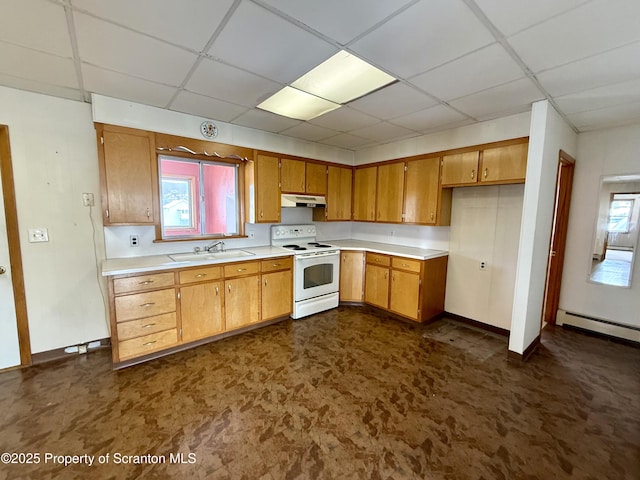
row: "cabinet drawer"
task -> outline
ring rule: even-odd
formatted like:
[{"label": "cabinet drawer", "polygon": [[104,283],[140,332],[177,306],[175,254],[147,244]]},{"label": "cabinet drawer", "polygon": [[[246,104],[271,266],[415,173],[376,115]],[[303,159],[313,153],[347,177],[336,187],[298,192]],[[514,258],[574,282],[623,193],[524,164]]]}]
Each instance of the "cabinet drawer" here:
[{"label": "cabinet drawer", "polygon": [[292,257],[280,257],[282,258],[277,258],[265,260],[262,261],[262,266],[261,268],[263,273],[267,273],[273,271],[284,270],[292,268]]},{"label": "cabinet drawer", "polygon": [[170,286],[174,285],[174,273],[170,272],[168,273],[153,274],[122,278],[116,278],[113,282],[115,295],[119,294],[133,292]]},{"label": "cabinet drawer", "polygon": [[221,267],[216,266],[214,267],[209,267],[185,270],[179,272],[179,278],[180,284],[185,284],[203,281],[220,279],[221,275]]},{"label": "cabinet drawer", "polygon": [[244,263],[237,263],[229,264],[224,266],[224,272],[225,278],[230,278],[240,276],[255,274],[259,273],[260,263],[258,262],[248,262]]},{"label": "cabinet drawer", "polygon": [[118,338],[120,341],[143,336],[170,329],[176,329],[176,316],[175,312],[166,314],[118,323],[117,328]]},{"label": "cabinet drawer", "polygon": [[176,345],[178,341],[177,328],[172,329],[119,342],[118,346],[119,358],[120,361],[135,357],[144,355]]},{"label": "cabinet drawer", "polygon": [[366,262],[377,265],[385,266],[389,266],[391,258],[385,255],[367,252],[366,255]]},{"label": "cabinet drawer", "polygon": [[175,288],[154,291],[118,297],[115,298],[115,309],[117,322],[119,322],[163,314],[164,313],[175,312],[176,308]]},{"label": "cabinet drawer", "polygon": [[417,260],[400,257],[392,257],[392,268],[415,272],[419,273],[421,268],[421,261]]}]

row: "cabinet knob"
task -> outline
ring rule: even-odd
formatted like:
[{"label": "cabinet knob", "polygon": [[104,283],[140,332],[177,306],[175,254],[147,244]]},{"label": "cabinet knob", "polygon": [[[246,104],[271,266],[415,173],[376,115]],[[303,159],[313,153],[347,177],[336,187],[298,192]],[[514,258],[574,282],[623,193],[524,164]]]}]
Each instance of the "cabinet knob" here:
[{"label": "cabinet knob", "polygon": [[485,168],[484,171],[483,175],[485,179],[487,178],[488,174],[488,168]]},{"label": "cabinet knob", "polygon": [[263,211],[260,211],[260,217],[262,218],[264,216]]},{"label": "cabinet knob", "polygon": [[150,211],[148,207],[146,210],[146,215],[149,220],[150,217]]},{"label": "cabinet knob", "polygon": [[474,168],[471,172],[471,178],[472,180],[476,178],[475,177],[476,172]]},{"label": "cabinet knob", "polygon": [[264,285],[267,286],[267,280],[265,278],[264,282]]},{"label": "cabinet knob", "polygon": [[433,212],[431,212],[430,216],[431,220],[434,220],[435,218],[435,213]]},{"label": "cabinet knob", "polygon": [[228,292],[231,293],[231,284],[228,284]]},{"label": "cabinet knob", "polygon": [[219,287],[217,286],[215,287],[216,295],[217,297],[219,294]]}]

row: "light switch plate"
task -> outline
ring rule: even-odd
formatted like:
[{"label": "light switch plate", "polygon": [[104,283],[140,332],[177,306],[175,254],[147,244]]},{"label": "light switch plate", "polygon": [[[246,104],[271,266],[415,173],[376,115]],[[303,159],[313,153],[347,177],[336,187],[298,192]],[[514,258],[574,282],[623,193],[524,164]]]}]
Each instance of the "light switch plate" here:
[{"label": "light switch plate", "polygon": [[29,243],[49,242],[48,232],[47,228],[34,228],[28,230],[29,236]]}]

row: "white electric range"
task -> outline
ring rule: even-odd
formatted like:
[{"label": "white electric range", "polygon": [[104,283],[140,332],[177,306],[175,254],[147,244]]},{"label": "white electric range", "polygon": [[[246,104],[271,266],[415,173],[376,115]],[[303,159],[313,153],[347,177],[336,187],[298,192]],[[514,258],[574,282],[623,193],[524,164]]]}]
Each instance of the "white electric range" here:
[{"label": "white electric range", "polygon": [[339,284],[340,251],[339,247],[316,241],[316,229],[314,225],[273,225],[271,229],[271,244],[292,250],[294,254],[294,286],[293,290],[294,302],[292,318],[296,319],[337,307],[339,302],[339,296],[338,292]]}]

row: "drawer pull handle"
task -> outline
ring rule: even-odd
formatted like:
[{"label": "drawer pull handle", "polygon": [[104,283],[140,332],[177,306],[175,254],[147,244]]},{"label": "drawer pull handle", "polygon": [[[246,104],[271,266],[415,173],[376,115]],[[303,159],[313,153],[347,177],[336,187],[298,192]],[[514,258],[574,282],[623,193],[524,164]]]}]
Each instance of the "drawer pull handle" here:
[{"label": "drawer pull handle", "polygon": [[245,268],[238,268],[237,270],[238,272],[242,272],[248,270]]},{"label": "drawer pull handle", "polygon": [[271,266],[275,267],[279,267],[280,265],[280,263],[275,263]]},{"label": "drawer pull handle", "polygon": [[206,277],[207,274],[206,274],[200,273],[202,274],[198,274],[194,277],[198,278],[201,278]]},{"label": "drawer pull handle", "polygon": [[146,303],[139,305],[142,307],[149,307],[154,305],[156,303],[154,302],[148,302],[150,303]]},{"label": "drawer pull handle", "polygon": [[148,324],[147,324],[141,327],[144,328],[149,328],[157,324],[153,323],[150,323]]},{"label": "drawer pull handle", "polygon": [[144,346],[149,346],[154,344],[158,342],[156,341],[149,341],[151,342],[147,342],[142,345]]},{"label": "drawer pull handle", "polygon": [[144,281],[138,283],[141,285],[148,285],[154,283],[154,280],[148,280]]},{"label": "drawer pull handle", "polygon": [[403,262],[402,267],[409,267],[409,265],[405,263],[404,264]]}]

